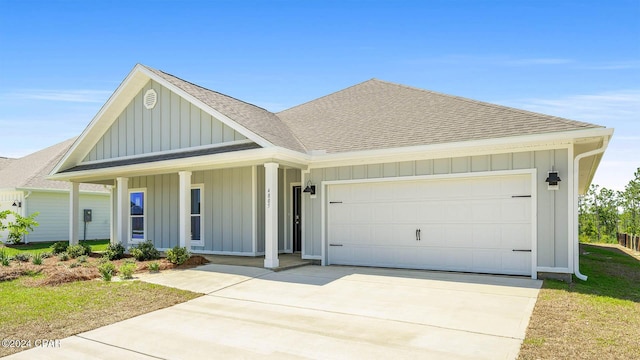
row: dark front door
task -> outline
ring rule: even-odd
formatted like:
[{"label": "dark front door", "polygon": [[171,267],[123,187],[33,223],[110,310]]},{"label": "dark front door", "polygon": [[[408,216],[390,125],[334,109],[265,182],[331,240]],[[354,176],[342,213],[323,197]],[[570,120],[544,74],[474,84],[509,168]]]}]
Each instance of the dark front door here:
[{"label": "dark front door", "polygon": [[293,212],[292,210],[293,217],[292,222],[293,230],[292,232],[293,236],[292,240],[293,246],[293,252],[301,252],[301,190],[301,186],[295,186],[292,188],[293,194],[292,193],[293,203]]}]

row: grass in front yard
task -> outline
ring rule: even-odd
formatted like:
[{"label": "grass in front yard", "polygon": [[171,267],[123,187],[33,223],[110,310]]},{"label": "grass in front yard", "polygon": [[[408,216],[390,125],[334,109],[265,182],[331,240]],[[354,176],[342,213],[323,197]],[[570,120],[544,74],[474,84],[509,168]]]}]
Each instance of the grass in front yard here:
[{"label": "grass in front yard", "polygon": [[[17,245],[0,245],[0,250],[4,250],[7,255],[13,256],[19,253],[28,253],[32,254],[46,252],[52,252],[53,250],[52,246],[56,242],[33,242],[33,243]],[[105,251],[109,244],[109,239],[103,240],[94,240],[80,241],[80,243],[84,243],[89,244],[94,252],[99,251]]]},{"label": "grass in front yard", "polygon": [[[56,286],[35,287],[27,285],[31,279],[27,277],[22,277],[15,280],[0,282],[0,308],[2,312],[0,319],[0,334],[5,338],[30,340],[41,339],[59,339],[139,315],[183,302],[200,296],[200,294],[137,281],[115,282],[91,281],[79,281]],[[0,347],[0,358],[18,350]]]},{"label": "grass in front yard", "polygon": [[545,280],[537,301],[518,359],[636,359],[640,357],[640,261],[613,246],[581,245],[580,265],[582,273],[589,276],[588,281],[584,282],[576,279],[571,284],[550,280]]}]

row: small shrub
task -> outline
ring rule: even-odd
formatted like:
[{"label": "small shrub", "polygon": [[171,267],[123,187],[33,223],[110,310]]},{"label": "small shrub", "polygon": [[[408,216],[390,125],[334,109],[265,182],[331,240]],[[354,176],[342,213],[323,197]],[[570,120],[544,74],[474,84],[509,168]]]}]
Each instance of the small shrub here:
[{"label": "small shrub", "polygon": [[81,264],[76,262],[72,263],[68,266],[71,268],[73,268],[81,266]]},{"label": "small shrub", "polygon": [[148,264],[148,268],[150,272],[159,272],[160,270],[160,264],[157,262],[152,262]]},{"label": "small shrub", "polygon": [[14,256],[14,260],[22,262],[26,262],[30,261],[31,257],[31,254],[27,253],[19,253]]},{"label": "small shrub", "polygon": [[186,247],[181,247],[177,246],[173,248],[168,250],[167,250],[166,254],[167,260],[176,265],[180,265],[187,261],[190,257],[190,254]]},{"label": "small shrub", "polygon": [[125,250],[124,246],[120,243],[115,243],[117,244],[110,244],[105,252],[104,251],[103,257],[107,258],[109,260],[117,260],[122,258],[124,254]]},{"label": "small shrub", "polygon": [[108,261],[99,266],[98,269],[102,279],[105,281],[111,281],[112,277],[116,270],[115,266],[112,262]]},{"label": "small shrub", "polygon": [[78,244],[67,247],[67,252],[69,256],[69,257],[74,259],[80,256],[85,255],[85,247],[79,244]]},{"label": "small shrub", "polygon": [[43,252],[41,253],[40,254],[41,258],[44,259],[50,258],[54,255],[50,252]]},{"label": "small shrub", "polygon": [[5,251],[4,249],[2,250],[0,250],[0,262],[2,265],[3,266],[9,266],[12,259]]},{"label": "small shrub", "polygon": [[87,255],[82,255],[77,258],[77,262],[80,263],[86,263],[87,261]]},{"label": "small shrub", "polygon": [[82,241],[79,245],[83,247],[85,251],[84,252],[85,255],[90,255],[92,253],[92,249],[90,245],[86,243],[82,243]]},{"label": "small shrub", "polygon": [[42,255],[41,253],[36,253],[33,255],[32,262],[35,265],[42,265],[43,260]]},{"label": "small shrub", "polygon": [[131,248],[130,253],[136,260],[140,261],[153,260],[160,258],[160,252],[156,249],[151,240],[148,240],[144,242],[137,245],[132,249]]},{"label": "small shrub", "polygon": [[63,252],[58,254],[58,259],[61,261],[68,261],[69,259],[70,258],[68,253],[67,252]]},{"label": "small shrub", "polygon": [[61,241],[53,244],[52,249],[52,253],[55,254],[59,254],[63,252],[66,252],[68,247],[69,247],[69,243],[67,242]]},{"label": "small shrub", "polygon": [[136,265],[135,263],[125,262],[124,264],[120,266],[119,270],[120,278],[123,279],[129,279],[133,278],[133,274],[136,269]]}]

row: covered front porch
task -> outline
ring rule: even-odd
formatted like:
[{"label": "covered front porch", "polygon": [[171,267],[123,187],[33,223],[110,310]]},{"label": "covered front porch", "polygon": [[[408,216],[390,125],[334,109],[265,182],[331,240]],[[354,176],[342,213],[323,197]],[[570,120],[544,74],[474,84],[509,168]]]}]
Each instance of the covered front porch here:
[{"label": "covered front porch", "polygon": [[120,243],[128,248],[149,240],[160,250],[166,250],[176,246],[185,247],[193,253],[216,256],[231,256],[235,258],[260,259],[264,268],[275,269],[282,267],[279,254],[302,253],[301,228],[301,214],[303,166],[278,162],[264,162],[257,164],[237,166],[187,167],[170,171],[157,171],[142,173],[128,169],[111,169],[109,176],[100,178],[95,172],[91,178],[71,181],[70,202],[70,244],[76,244],[79,238],[78,225],[84,215],[78,201],[80,182],[105,184],[111,190],[111,243]]}]

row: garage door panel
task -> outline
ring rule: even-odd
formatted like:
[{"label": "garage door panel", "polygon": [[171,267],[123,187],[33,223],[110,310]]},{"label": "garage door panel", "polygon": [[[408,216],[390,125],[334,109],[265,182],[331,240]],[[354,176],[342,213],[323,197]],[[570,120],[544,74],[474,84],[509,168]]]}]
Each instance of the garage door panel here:
[{"label": "garage door panel", "polygon": [[472,232],[472,247],[478,249],[488,248],[489,249],[496,249],[502,247],[502,237],[501,226],[497,224],[474,224]]},{"label": "garage door panel", "polygon": [[392,205],[393,213],[392,221],[395,223],[408,224],[406,223],[416,224],[418,220],[420,213],[420,204],[413,202],[399,202]]},{"label": "garage door panel", "polygon": [[[330,264],[359,265],[529,275],[531,274],[531,197],[520,197],[530,195],[530,175],[513,176],[494,176],[483,178],[387,182],[328,186],[329,194],[339,194],[349,199],[338,206],[328,205],[328,242],[339,246],[328,246],[328,259]],[[416,229],[420,229],[420,240],[416,240]]]}]

